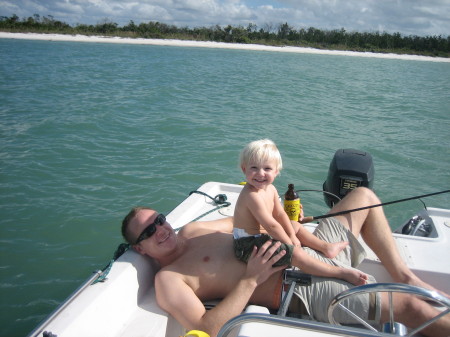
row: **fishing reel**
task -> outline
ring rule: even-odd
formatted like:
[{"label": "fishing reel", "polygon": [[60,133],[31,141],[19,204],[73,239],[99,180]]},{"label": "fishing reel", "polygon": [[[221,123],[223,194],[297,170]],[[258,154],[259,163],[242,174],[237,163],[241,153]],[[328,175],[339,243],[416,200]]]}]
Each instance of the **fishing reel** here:
[{"label": "fishing reel", "polygon": [[418,215],[417,215],[413,217],[402,227],[401,233],[405,235],[417,236],[424,237],[428,237],[430,236],[433,229],[432,225],[426,222],[426,219],[425,219]]}]

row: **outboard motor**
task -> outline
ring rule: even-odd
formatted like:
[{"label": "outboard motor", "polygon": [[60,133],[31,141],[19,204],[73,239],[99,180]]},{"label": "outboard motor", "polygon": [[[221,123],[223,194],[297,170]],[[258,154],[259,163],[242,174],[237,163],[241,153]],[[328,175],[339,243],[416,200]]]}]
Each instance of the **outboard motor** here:
[{"label": "outboard motor", "polygon": [[[362,186],[367,187],[372,189],[374,177],[374,169],[372,157],[369,153],[353,149],[339,149],[336,152],[330,164],[327,180],[323,183],[323,191],[331,193],[342,199],[348,192],[357,187]],[[330,194],[324,193],[324,198],[326,203],[330,208],[339,201]]]}]

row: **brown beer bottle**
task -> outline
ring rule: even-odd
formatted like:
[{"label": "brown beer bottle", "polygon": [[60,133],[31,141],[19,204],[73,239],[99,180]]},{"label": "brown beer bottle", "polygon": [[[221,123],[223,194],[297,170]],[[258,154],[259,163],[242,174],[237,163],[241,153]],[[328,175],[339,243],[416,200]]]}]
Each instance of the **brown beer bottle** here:
[{"label": "brown beer bottle", "polygon": [[284,209],[288,216],[291,220],[298,221],[300,213],[300,200],[299,196],[295,190],[294,188],[294,184],[288,184],[288,189],[284,197]]}]

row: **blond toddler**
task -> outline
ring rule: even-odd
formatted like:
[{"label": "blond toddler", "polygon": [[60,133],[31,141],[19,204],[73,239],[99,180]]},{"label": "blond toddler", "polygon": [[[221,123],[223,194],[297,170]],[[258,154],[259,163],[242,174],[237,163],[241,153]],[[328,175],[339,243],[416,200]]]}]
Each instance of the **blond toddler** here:
[{"label": "blond toddler", "polygon": [[[286,254],[277,264],[292,265],[299,268],[304,272],[318,276],[339,278],[356,285],[361,285],[366,283],[368,276],[357,269],[344,268],[327,264],[312,257],[303,250],[302,244],[320,252],[326,257],[332,259],[337,255],[347,246],[348,242],[329,243],[318,238],[311,233],[297,221],[291,221],[285,212],[279,200],[279,195],[273,183],[282,168],[282,160],[279,150],[271,140],[265,139],[249,143],[242,151],[240,155],[240,166],[246,178],[246,183],[239,196],[234,213],[234,244],[236,257],[245,262],[248,261],[254,246],[260,247],[265,242],[269,240],[282,241],[281,250],[285,250]],[[301,213],[299,221],[303,216],[303,211]]]}]

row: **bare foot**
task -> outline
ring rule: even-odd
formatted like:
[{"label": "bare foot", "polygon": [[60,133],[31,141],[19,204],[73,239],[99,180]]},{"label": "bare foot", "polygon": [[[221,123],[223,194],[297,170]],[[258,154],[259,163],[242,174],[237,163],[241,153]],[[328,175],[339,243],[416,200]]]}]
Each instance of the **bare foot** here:
[{"label": "bare foot", "polygon": [[357,286],[364,285],[366,284],[368,279],[368,275],[360,271],[355,269],[351,269],[343,268],[342,271],[342,279]]},{"label": "bare foot", "polygon": [[331,259],[337,256],[343,249],[349,245],[349,242],[343,241],[344,242],[332,243],[328,243],[326,246],[325,250],[322,252],[326,257]]}]

